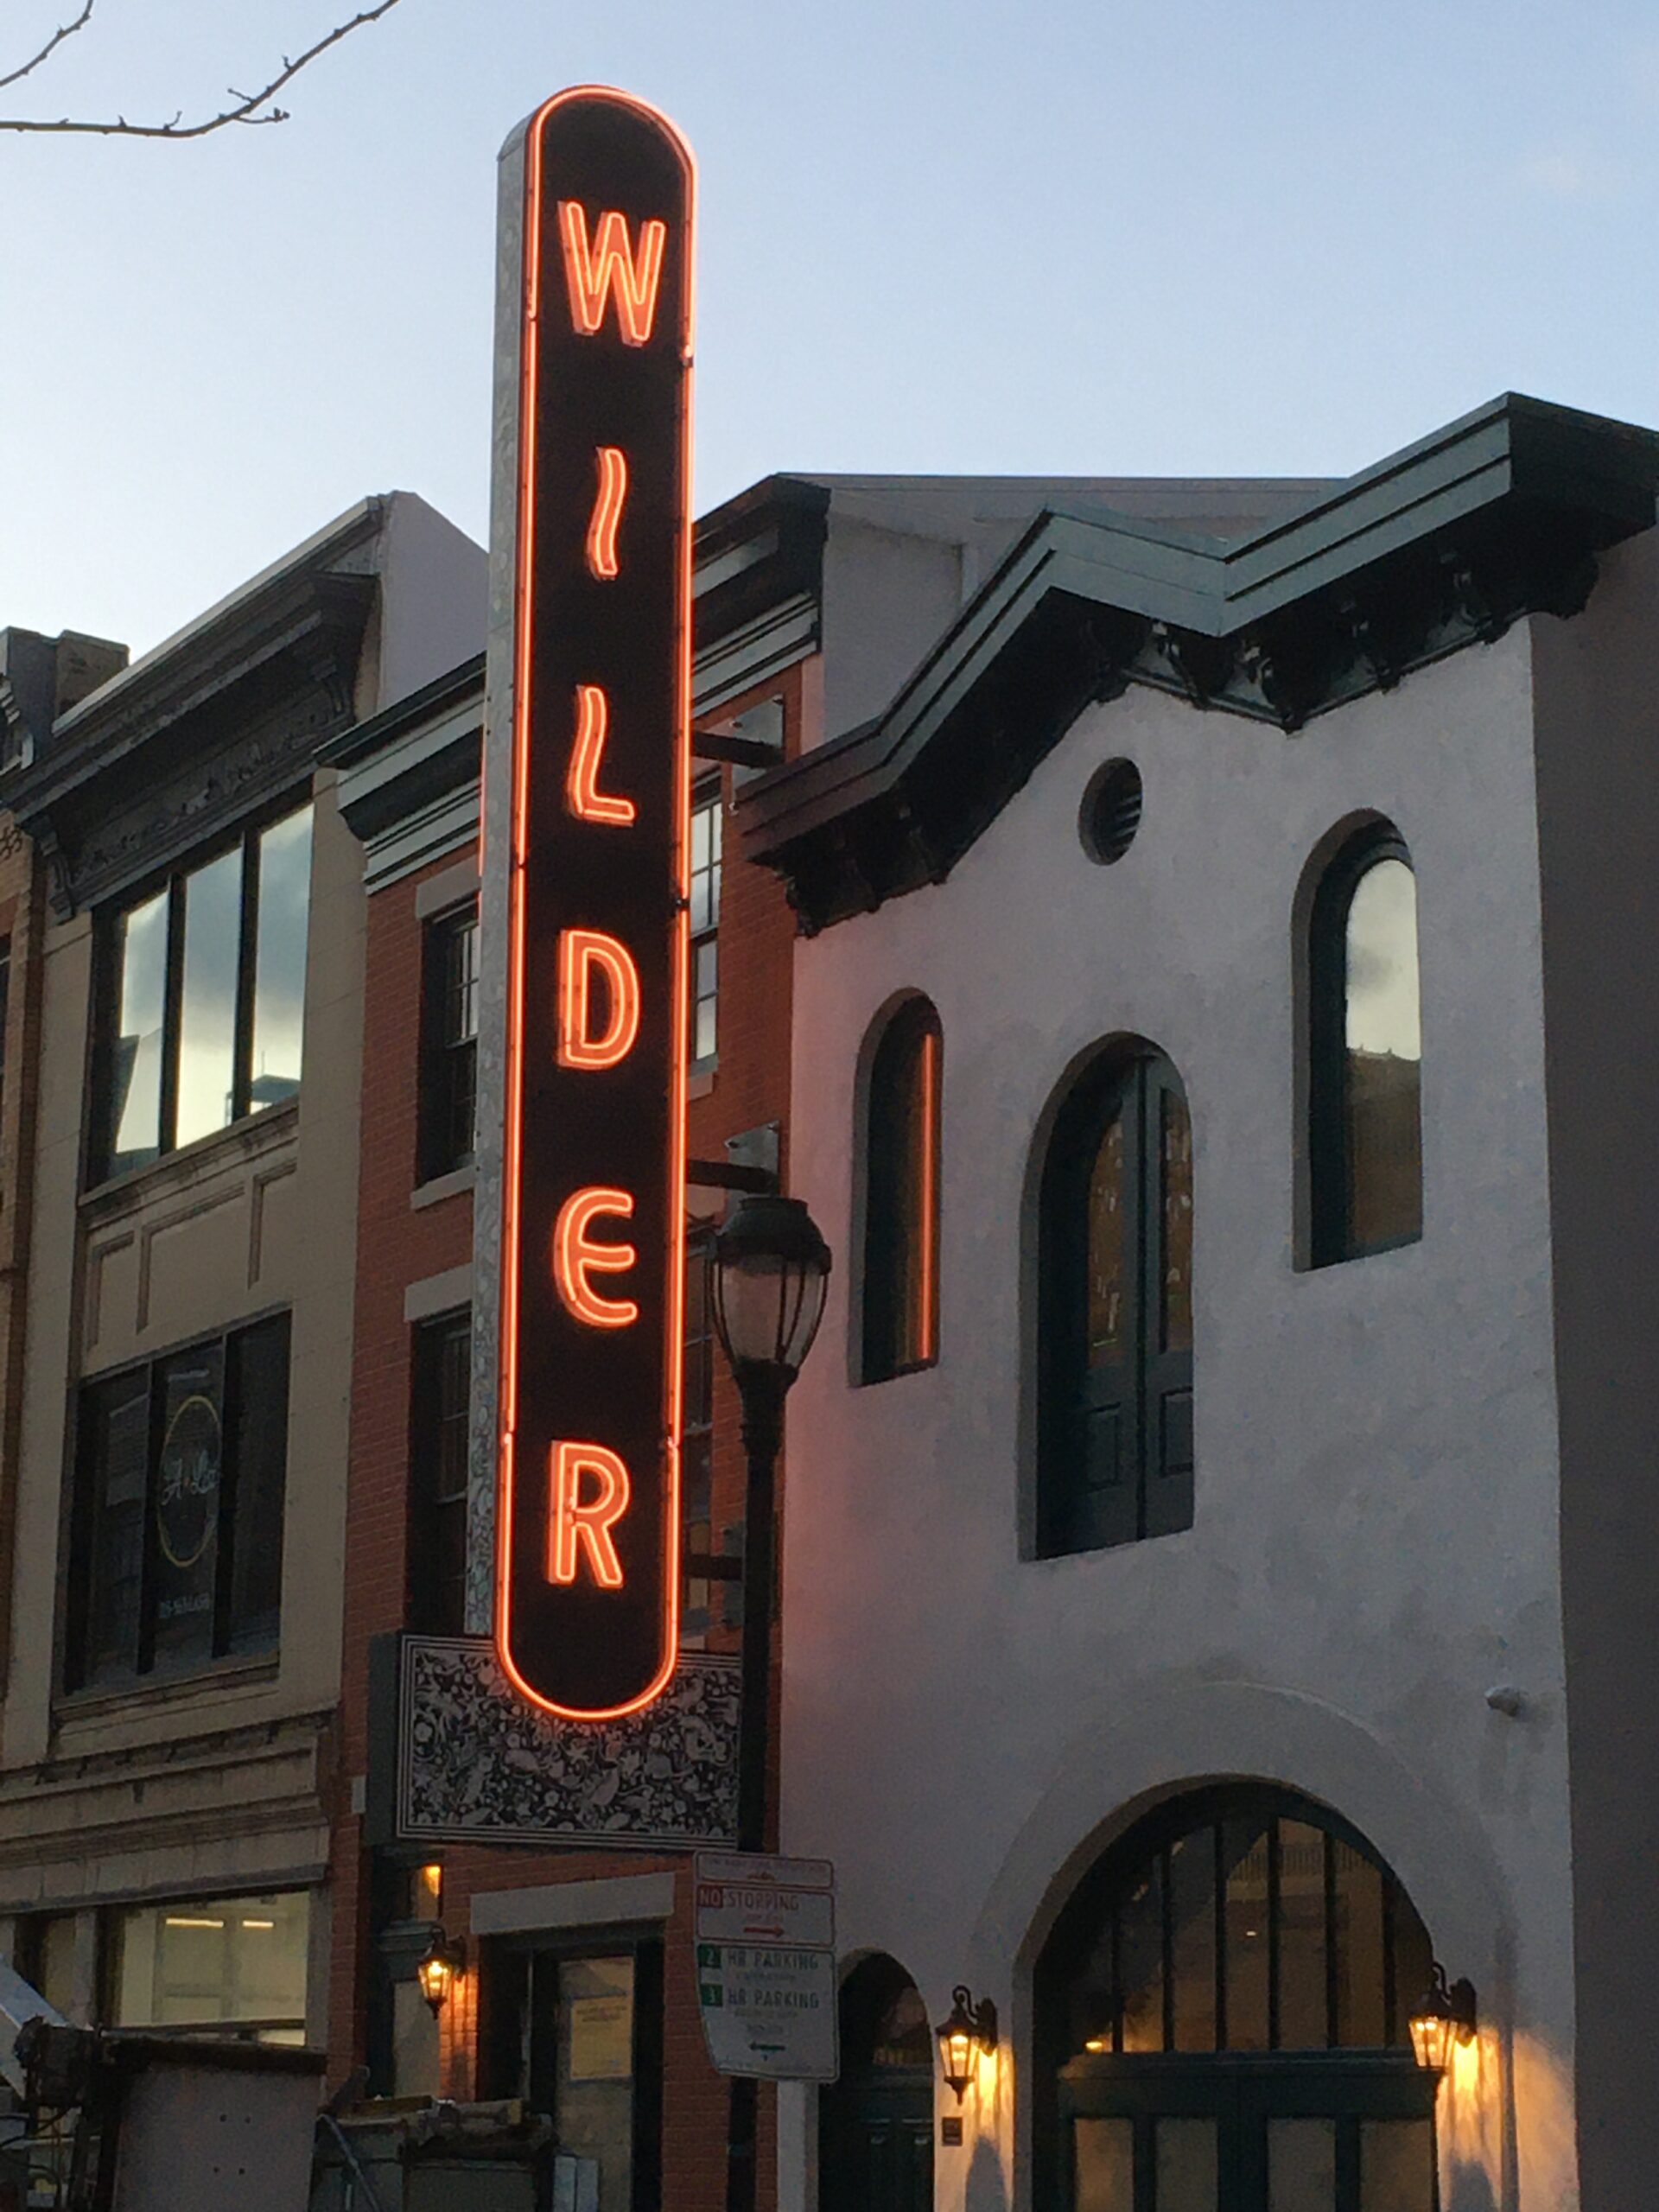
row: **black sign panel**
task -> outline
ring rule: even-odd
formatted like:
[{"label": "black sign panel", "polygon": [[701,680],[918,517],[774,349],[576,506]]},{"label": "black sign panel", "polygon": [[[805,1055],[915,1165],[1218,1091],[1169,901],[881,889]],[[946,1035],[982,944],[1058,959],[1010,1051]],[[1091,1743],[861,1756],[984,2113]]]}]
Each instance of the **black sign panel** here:
[{"label": "black sign panel", "polygon": [[693,170],[688,149],[664,118],[625,95],[588,88],[556,97],[531,120],[526,148],[525,299],[518,447],[518,589],[511,850],[486,861],[510,868],[496,1640],[503,1667],[524,1695],[568,1718],[601,1719],[639,1708],[661,1693],[674,1669],[677,1633],[690,738],[690,412]]}]

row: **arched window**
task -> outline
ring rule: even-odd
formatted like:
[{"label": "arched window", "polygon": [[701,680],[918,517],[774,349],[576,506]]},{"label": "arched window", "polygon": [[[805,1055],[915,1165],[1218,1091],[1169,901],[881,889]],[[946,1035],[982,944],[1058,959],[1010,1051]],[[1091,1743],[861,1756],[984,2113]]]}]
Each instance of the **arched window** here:
[{"label": "arched window", "polygon": [[1105,1055],[1086,1071],[1060,1109],[1045,1164],[1039,1198],[1038,1548],[1045,1556],[1081,1551],[1188,1529],[1193,1519],[1193,1161],[1192,1127],[1184,1090],[1170,1062],[1147,1046]]},{"label": "arched window", "polygon": [[1106,1853],[1064,1909],[1039,1956],[1034,1982],[1040,2202],[1062,2208],[1306,2207],[1319,2212],[1434,2212],[1433,2076],[1414,2062],[1407,2021],[1432,1975],[1430,1936],[1403,1889],[1366,1840],[1325,1807],[1276,1786],[1233,1783],[1190,1793],[1160,1807]]},{"label": "arched window", "polygon": [[871,1063],[868,1102],[862,1294],[862,1379],[868,1383],[933,1363],[938,1356],[942,1037],[938,1014],[928,1001],[911,998],[888,1021]]},{"label": "arched window", "polygon": [[837,2082],[819,2092],[819,2212],[931,2212],[933,2204],[934,2040],[922,1999],[902,1966],[880,1953],[861,1961],[846,1978],[839,1999],[840,2072]]},{"label": "arched window", "polygon": [[1372,823],[1343,845],[1324,872],[1312,904],[1308,950],[1310,1255],[1315,1267],[1376,1252],[1419,1239],[1422,1224],[1421,1103],[1421,1047],[1415,886],[1408,851],[1391,826]]}]

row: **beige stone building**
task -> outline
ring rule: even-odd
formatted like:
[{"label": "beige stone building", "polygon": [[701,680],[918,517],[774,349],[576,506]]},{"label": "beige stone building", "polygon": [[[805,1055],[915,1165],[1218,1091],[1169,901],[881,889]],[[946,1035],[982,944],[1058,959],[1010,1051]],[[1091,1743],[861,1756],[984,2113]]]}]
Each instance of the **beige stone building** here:
[{"label": "beige stone building", "polygon": [[359,1126],[364,903],[360,851],[340,820],[323,746],[474,651],[484,625],[484,555],[418,499],[400,493],[365,500],[138,662],[80,639],[87,665],[79,689],[28,715],[12,684],[0,789],[0,950],[10,957],[0,1094],[0,1944],[72,2015],[123,2025],[234,2027],[291,2041],[323,2041],[327,1915],[319,1905],[334,1800]]}]

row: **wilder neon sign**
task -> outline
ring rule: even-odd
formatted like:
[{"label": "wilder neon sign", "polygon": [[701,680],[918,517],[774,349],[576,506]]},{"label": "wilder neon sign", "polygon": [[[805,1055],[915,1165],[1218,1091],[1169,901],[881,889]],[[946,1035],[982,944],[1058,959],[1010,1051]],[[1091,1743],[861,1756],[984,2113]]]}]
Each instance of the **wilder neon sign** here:
[{"label": "wilder neon sign", "polygon": [[587,88],[550,100],[527,125],[508,925],[496,1640],[505,1672],[538,1706],[574,1719],[610,1719],[649,1703],[672,1675],[677,1639],[690,741],[690,440],[693,173],[689,150],[663,117],[626,95]]}]

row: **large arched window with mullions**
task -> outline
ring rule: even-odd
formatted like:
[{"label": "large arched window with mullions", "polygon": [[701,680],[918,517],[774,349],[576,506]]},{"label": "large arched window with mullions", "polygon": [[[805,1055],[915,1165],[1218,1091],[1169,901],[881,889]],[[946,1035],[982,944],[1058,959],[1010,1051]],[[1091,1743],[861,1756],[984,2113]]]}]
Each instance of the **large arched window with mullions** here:
[{"label": "large arched window with mullions", "polygon": [[1160,1806],[1112,1846],[1077,1886],[1046,1942],[1034,1973],[1037,2203],[1073,2212],[1437,2212],[1433,2075],[1414,2061],[1408,2023],[1433,1975],[1431,1936],[1405,1890],[1370,1841],[1328,1808],[1283,1788],[1234,1783],[1193,1791]]},{"label": "large arched window with mullions", "polygon": [[1044,1162],[1039,1194],[1037,1548],[1043,1556],[1078,1552],[1189,1529],[1193,1518],[1193,1141],[1187,1100],[1173,1065],[1153,1046],[1135,1039],[1107,1051],[1089,1065],[1060,1106]]},{"label": "large arched window with mullions", "polygon": [[1311,903],[1307,961],[1310,1256],[1315,1267],[1384,1250],[1418,1240],[1422,1230],[1421,1045],[1415,880],[1408,849],[1391,823],[1373,821],[1346,839],[1325,868]]},{"label": "large arched window with mullions", "polygon": [[938,1014],[927,999],[910,997],[885,1022],[869,1065],[864,1154],[865,1204],[862,1244],[862,1381],[870,1383],[934,1363],[938,1343],[942,1035]]}]

